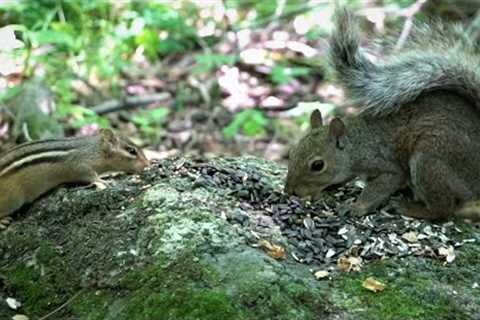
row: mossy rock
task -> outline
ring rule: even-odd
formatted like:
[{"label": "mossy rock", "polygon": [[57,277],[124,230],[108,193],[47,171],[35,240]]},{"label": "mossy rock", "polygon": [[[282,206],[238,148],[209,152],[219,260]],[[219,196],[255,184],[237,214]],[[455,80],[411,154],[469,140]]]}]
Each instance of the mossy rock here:
[{"label": "mossy rock", "polygon": [[[7,231],[0,233],[0,319],[10,319],[16,314],[24,314],[33,320],[54,312],[49,319],[182,319],[454,319],[480,319],[480,313],[480,278],[477,271],[480,260],[480,250],[475,242],[462,249],[453,263],[445,265],[437,261],[418,257],[395,258],[371,264],[358,273],[339,273],[329,280],[317,281],[311,273],[316,267],[297,263],[291,259],[275,260],[259,249],[244,228],[227,222],[225,214],[239,209],[239,200],[229,190],[201,181],[190,174],[169,174],[168,168],[181,166],[185,159],[164,160],[138,179],[125,176],[115,179],[107,190],[84,189],[73,186],[59,188],[14,215],[14,223]],[[247,157],[241,158],[212,160],[207,164],[227,170],[254,170],[260,174],[270,189],[280,190],[285,176],[285,168],[273,162]],[[387,288],[382,292],[372,293],[362,287],[362,281],[370,275],[384,282]],[[5,301],[8,296],[22,302],[22,307],[16,311],[10,309]],[[281,234],[272,234],[270,240],[280,243],[287,243]],[[464,232],[478,238],[478,230],[465,226]]]}]

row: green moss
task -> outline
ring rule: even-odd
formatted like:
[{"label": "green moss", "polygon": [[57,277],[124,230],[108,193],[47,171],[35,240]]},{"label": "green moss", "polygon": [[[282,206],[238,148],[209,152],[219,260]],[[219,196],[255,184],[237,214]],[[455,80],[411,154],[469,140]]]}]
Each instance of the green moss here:
[{"label": "green moss", "polygon": [[[390,261],[385,263],[379,262],[374,264],[361,274],[345,275],[334,284],[337,304],[346,309],[357,311],[361,319],[413,319],[417,318],[426,319],[470,319],[468,315],[460,304],[445,287],[440,287],[432,278],[428,278],[429,272],[420,274],[409,268],[408,263],[403,263],[404,270],[394,270],[394,265],[399,263]],[[363,281],[370,276],[387,285],[383,292],[374,293],[362,287]],[[427,266],[432,266],[436,262],[428,262]]]},{"label": "green moss", "polygon": [[66,301],[75,291],[78,286],[78,280],[76,275],[71,271],[57,252],[52,247],[44,242],[36,252],[32,263],[26,264],[22,262],[8,268],[2,268],[8,276],[5,280],[5,284],[9,291],[16,293],[18,298],[24,306],[24,311],[30,314],[41,315],[49,312]]},{"label": "green moss", "polygon": [[161,287],[155,290],[151,288],[144,287],[130,292],[122,297],[116,295],[113,291],[105,290],[85,294],[80,298],[75,300],[73,309],[77,315],[86,320],[105,320],[109,319],[122,320],[133,319],[137,320],[164,319],[182,319],[186,320],[191,319],[203,319],[207,320],[222,319],[244,319],[238,315],[242,313],[232,303],[230,298],[218,292],[207,289],[178,288],[175,290],[166,289]]},{"label": "green moss", "polygon": [[309,288],[303,285],[292,283],[282,283],[272,284],[260,283],[254,284],[252,283],[248,286],[246,285],[241,288],[238,297],[238,303],[244,308],[249,309],[248,319],[278,319],[293,320],[297,319],[301,320],[316,319],[320,319],[324,318],[327,303],[325,297],[318,291],[312,288]]},{"label": "green moss", "polygon": [[[309,288],[304,284],[290,283],[286,279],[274,284],[254,278],[249,281],[242,282],[240,287],[233,287],[224,281],[217,272],[191,255],[184,255],[173,263],[166,265],[160,265],[161,259],[156,263],[131,272],[116,281],[115,290],[105,290],[99,291],[94,295],[90,293],[86,294],[75,302],[74,311],[83,319],[93,320],[102,319],[113,319],[117,320],[128,319],[180,319],[184,320],[195,319],[209,320],[238,319],[275,319],[296,320],[321,319],[321,315],[325,315],[325,301],[319,291]],[[109,303],[113,298],[116,302]]]},{"label": "green moss", "polygon": [[233,305],[232,299],[221,293],[206,289],[185,289],[181,288],[170,292],[167,290],[155,293],[148,290],[141,290],[131,295],[133,299],[129,299],[120,319],[182,319],[186,320],[191,319],[219,320],[224,319],[243,319],[242,312]]},{"label": "green moss", "polygon": [[[235,305],[233,300],[219,290],[213,289],[218,283],[215,272],[200,263],[191,255],[184,255],[173,263],[163,266],[159,262],[131,272],[119,278],[114,291],[105,290],[99,291],[94,294],[89,293],[85,295],[75,303],[74,309],[82,318],[94,320],[99,319],[186,319],[243,319],[241,310]],[[108,302],[116,292],[116,307],[111,309]]]},{"label": "green moss", "polygon": [[[73,314],[80,316],[79,318],[83,320],[104,320],[108,319],[109,307],[114,304],[114,294],[109,290],[95,290],[93,291],[84,291],[76,298],[71,302],[71,307]],[[114,318],[111,315],[110,318]]]},{"label": "green moss", "polygon": [[167,289],[175,289],[179,287],[179,283],[191,282],[198,284],[208,284],[213,285],[218,282],[218,278],[216,272],[203,264],[191,253],[186,253],[176,259],[168,264],[162,266],[161,262],[166,259],[159,257],[157,263],[150,264],[141,269],[136,271],[132,271],[118,279],[118,287],[131,290],[144,288],[157,289],[161,287]]}]

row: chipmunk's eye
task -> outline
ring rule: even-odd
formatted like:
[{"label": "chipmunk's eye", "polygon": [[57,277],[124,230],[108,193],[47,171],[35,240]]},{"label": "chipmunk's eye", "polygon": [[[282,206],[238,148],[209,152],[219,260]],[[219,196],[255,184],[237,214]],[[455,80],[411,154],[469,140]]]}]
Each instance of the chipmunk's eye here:
[{"label": "chipmunk's eye", "polygon": [[317,159],[315,160],[313,160],[310,164],[310,170],[313,172],[320,172],[324,170],[325,166],[325,162],[323,160]]},{"label": "chipmunk's eye", "polygon": [[129,154],[133,156],[137,156],[138,154],[137,149],[131,146],[126,146],[126,150]]}]

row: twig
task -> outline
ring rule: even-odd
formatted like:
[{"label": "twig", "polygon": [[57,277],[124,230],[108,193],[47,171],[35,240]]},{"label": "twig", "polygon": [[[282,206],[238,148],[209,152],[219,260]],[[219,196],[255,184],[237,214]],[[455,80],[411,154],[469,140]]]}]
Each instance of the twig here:
[{"label": "twig", "polygon": [[318,0],[311,4],[310,3],[299,5],[294,9],[285,12],[279,16],[273,15],[253,22],[248,25],[240,27],[233,27],[233,31],[239,31],[243,29],[247,29],[256,28],[263,26],[269,23],[274,20],[281,20],[289,18],[295,16],[313,9],[322,5],[329,4],[331,0]]},{"label": "twig", "polygon": [[274,15],[277,19],[283,14],[285,8],[286,2],[286,0],[277,0],[277,6]]},{"label": "twig", "polygon": [[205,81],[203,82],[198,80],[195,76],[191,76],[190,78],[189,76],[189,83],[190,85],[198,90],[202,98],[206,104],[210,107],[212,102],[212,100],[209,92],[211,87],[212,83],[211,81]]},{"label": "twig", "polygon": [[277,28],[278,24],[278,23],[280,19],[284,13],[285,8],[286,4],[286,0],[277,0],[276,3],[276,9],[272,19],[268,26],[265,28],[267,32],[268,33]]},{"label": "twig", "polygon": [[25,121],[22,125],[22,132],[26,141],[28,142],[33,141],[33,140],[30,135],[28,128],[28,125]]},{"label": "twig", "polygon": [[100,115],[123,109],[131,108],[150,104],[165,101],[171,98],[170,93],[155,93],[157,94],[152,94],[140,96],[126,97],[123,99],[115,99],[107,101],[100,104],[92,107],[91,110]]},{"label": "twig", "polygon": [[418,13],[423,5],[429,0],[417,0],[416,2],[406,9],[402,15],[406,17],[406,19],[400,36],[395,46],[394,50],[396,51],[402,48],[403,47],[408,36],[409,35],[413,25],[413,19],[414,15]]},{"label": "twig", "polygon": [[44,316],[38,319],[39,320],[44,320],[48,318],[61,310],[74,300],[79,294],[83,292],[83,289],[81,289],[70,298],[63,304],[51,312]]},{"label": "twig", "polygon": [[101,99],[105,97],[101,90],[91,83],[90,82],[87,78],[78,74],[72,72],[68,72],[66,75],[71,77],[82,82],[84,84],[92,91],[93,91],[95,95]]},{"label": "twig", "polygon": [[[240,52],[240,48],[238,34],[238,30],[236,30],[233,26],[232,22],[230,21],[230,17],[226,14],[223,15],[223,19],[225,26],[225,31],[222,33],[225,35],[230,31],[231,31],[234,38],[233,41],[233,51],[236,56],[239,56]],[[221,2],[223,7],[223,9],[226,13],[227,9],[226,0],[222,0]]]}]

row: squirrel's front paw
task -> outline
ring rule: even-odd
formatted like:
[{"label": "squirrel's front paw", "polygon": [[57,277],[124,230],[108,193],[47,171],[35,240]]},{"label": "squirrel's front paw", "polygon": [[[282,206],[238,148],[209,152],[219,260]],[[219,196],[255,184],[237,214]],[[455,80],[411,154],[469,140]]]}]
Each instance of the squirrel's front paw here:
[{"label": "squirrel's front paw", "polygon": [[369,213],[371,211],[370,210],[369,206],[361,202],[356,201],[354,204],[350,205],[345,204],[340,206],[338,210],[338,211],[341,216],[345,215],[349,212],[351,216],[361,217]]},{"label": "squirrel's front paw", "polygon": [[366,204],[362,202],[356,201],[351,207],[351,214],[352,216],[361,217],[367,215],[370,211],[370,207]]}]

